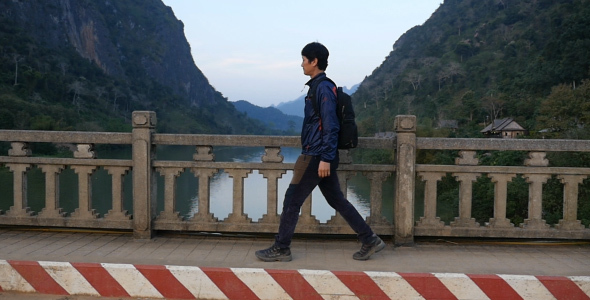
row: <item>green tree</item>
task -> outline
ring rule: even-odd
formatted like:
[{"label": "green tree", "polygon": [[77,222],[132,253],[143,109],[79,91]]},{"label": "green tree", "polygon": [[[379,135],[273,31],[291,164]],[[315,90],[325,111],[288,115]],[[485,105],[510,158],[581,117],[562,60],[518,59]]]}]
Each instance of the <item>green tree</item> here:
[{"label": "green tree", "polygon": [[573,89],[570,85],[563,84],[553,87],[549,96],[542,102],[539,110],[539,114],[537,128],[544,132],[544,136],[548,137],[581,139],[590,137],[589,134],[588,122],[590,122],[590,80],[586,79],[582,83],[577,89]]}]

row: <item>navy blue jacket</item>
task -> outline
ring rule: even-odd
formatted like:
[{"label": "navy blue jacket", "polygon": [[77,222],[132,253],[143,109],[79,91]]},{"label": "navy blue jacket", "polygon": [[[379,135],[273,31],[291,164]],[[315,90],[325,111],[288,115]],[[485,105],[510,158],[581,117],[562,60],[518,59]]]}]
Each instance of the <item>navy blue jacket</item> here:
[{"label": "navy blue jacket", "polygon": [[[319,156],[322,161],[331,163],[337,159],[338,153],[337,145],[340,126],[336,112],[337,102],[337,95],[336,86],[329,81],[325,80],[318,85],[315,99],[305,98],[304,118],[301,136],[302,154],[315,156]],[[313,81],[326,76],[326,73],[320,73],[305,84],[311,88]],[[316,114],[311,101],[318,101],[317,104],[321,117]]]}]

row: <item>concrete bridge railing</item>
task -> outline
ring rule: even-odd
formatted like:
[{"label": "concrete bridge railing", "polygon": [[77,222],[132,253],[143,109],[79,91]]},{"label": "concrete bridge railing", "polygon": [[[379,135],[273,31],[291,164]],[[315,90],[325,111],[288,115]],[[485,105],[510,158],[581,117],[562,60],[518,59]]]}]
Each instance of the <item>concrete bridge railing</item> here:
[{"label": "concrete bridge railing", "polygon": [[[0,141],[12,144],[7,156],[0,156],[0,165],[12,172],[13,182],[0,184],[13,184],[13,199],[0,194],[0,202],[12,204],[8,210],[0,213],[0,225],[113,229],[132,230],[136,238],[151,238],[155,231],[162,230],[190,232],[276,232],[278,227],[277,205],[283,198],[277,193],[278,180],[288,171],[293,169],[293,163],[283,163],[280,147],[300,147],[299,137],[170,134],[155,134],[156,113],[136,111],[132,115],[133,133],[64,132],[0,130]],[[416,138],[416,120],[414,116],[396,116],[396,138],[360,138],[359,149],[383,149],[395,151],[396,165],[354,164],[349,151],[340,151],[341,164],[338,170],[342,189],[346,191],[348,179],[356,174],[363,174],[370,183],[370,215],[366,218],[377,233],[392,236],[396,244],[411,244],[416,236],[493,237],[530,238],[590,239],[590,229],[583,226],[578,218],[578,185],[590,175],[590,168],[571,168],[549,167],[544,154],[549,151],[590,152],[590,141],[568,140],[518,140],[482,139]],[[529,185],[528,220],[516,227],[506,218],[507,184],[517,175],[524,177]],[[448,226],[437,217],[437,181],[448,174],[453,175],[460,184],[459,203],[459,215]],[[244,180],[256,169],[267,181],[267,213],[258,220],[252,220],[244,211]],[[494,184],[494,216],[483,227],[472,218],[472,182],[481,176],[488,176]],[[210,179],[220,171],[227,173],[233,182],[232,212],[223,220],[214,217],[210,210]],[[542,186],[552,176],[556,176],[564,185],[564,200],[563,219],[552,228],[543,221]],[[319,221],[311,214],[311,196],[303,206],[297,232],[316,234],[353,234],[346,222],[337,214],[325,223]],[[190,218],[181,217],[176,208],[176,181],[183,172],[191,172],[196,178],[195,185],[198,190],[198,211]],[[523,166],[480,166],[474,153],[479,150],[511,150],[528,151],[530,157]],[[220,146],[265,147],[265,153],[259,162],[216,162],[213,149]],[[61,171],[71,168],[78,176],[78,207],[72,213],[65,213],[60,206],[59,180]],[[45,207],[39,211],[30,211],[27,199],[27,174],[33,166],[43,171],[45,179]],[[416,164],[416,154],[419,149],[460,150],[455,165],[428,165]],[[29,143],[63,143],[77,145],[72,158],[35,157],[28,148]],[[158,160],[155,154],[156,147],[164,145],[188,145],[196,147],[192,161],[176,161]],[[132,146],[132,159],[99,159],[93,149],[95,144],[119,144]],[[108,199],[92,199],[92,176],[99,169],[105,169],[111,177],[112,196]],[[164,177],[164,210],[156,211],[156,176]],[[132,174],[132,208],[124,207],[124,180]],[[383,199],[383,189],[388,177],[394,177],[395,191],[393,199]],[[111,203],[111,209],[103,216],[96,213],[92,205],[98,201]],[[382,200],[393,204],[393,223],[383,217]],[[416,182],[424,181],[425,190],[423,199],[416,199]],[[415,206],[418,201],[424,204],[424,215],[415,220]]]}]

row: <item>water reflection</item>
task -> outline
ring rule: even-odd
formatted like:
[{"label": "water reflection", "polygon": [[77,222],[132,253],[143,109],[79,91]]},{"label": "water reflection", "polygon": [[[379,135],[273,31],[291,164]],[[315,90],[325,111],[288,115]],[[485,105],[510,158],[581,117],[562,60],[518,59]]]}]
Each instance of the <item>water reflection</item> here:
[{"label": "water reflection", "polygon": [[[244,181],[244,212],[255,222],[267,212],[267,180],[255,169]],[[232,212],[233,179],[220,169],[211,179],[210,188],[210,211],[221,221]],[[198,210],[198,180],[190,170],[186,169],[177,179],[176,198],[177,196],[176,210],[186,218],[192,217]],[[92,208],[103,217],[112,207],[112,194],[111,177],[106,170],[99,167],[92,176]],[[64,212],[73,213],[78,206],[78,176],[69,166],[59,175],[60,205]],[[368,180],[359,174],[348,181],[347,198],[359,211],[364,218],[370,214],[370,186]],[[229,147],[214,147],[215,161],[222,162],[260,162],[265,148]],[[34,212],[39,212],[45,207],[45,175],[39,168],[33,167],[28,174],[28,205]],[[189,146],[159,146],[157,152],[157,160],[191,161],[196,148]],[[12,173],[4,166],[0,171],[0,192],[3,196],[0,202],[0,210],[7,211],[13,204]],[[334,215],[334,211],[326,201],[317,187],[312,194],[312,214],[323,223]],[[106,159],[132,159],[130,146],[113,150],[98,150],[98,157]],[[132,190],[132,171],[124,177],[124,210],[133,211]],[[289,171],[278,180],[278,214],[282,209],[283,198],[292,176],[292,171]],[[157,213],[164,210],[164,176],[157,176]],[[294,163],[300,153],[300,149],[290,148],[283,148],[281,152],[286,163]],[[383,201],[383,208],[386,218],[391,219],[391,201]],[[391,191],[386,190],[393,184],[386,183],[384,187],[384,195],[390,195]]]},{"label": "water reflection", "polygon": [[[244,181],[244,212],[255,222],[267,212],[267,180],[255,169]],[[233,186],[233,179],[228,174],[220,170],[211,178],[210,189],[210,209],[214,216],[220,219],[224,219],[232,212]],[[198,211],[198,181],[190,171],[186,170],[178,179],[177,194],[177,208],[183,216],[190,217]],[[264,148],[247,148],[219,147],[214,149],[215,160],[219,162],[260,162],[264,152]],[[362,216],[366,217],[370,214],[369,191],[368,183],[364,177],[358,176],[349,181],[347,196],[349,200],[359,211]],[[328,204],[317,187],[312,194],[312,214],[323,223],[328,220],[334,215],[334,211]],[[158,160],[191,160],[195,147],[164,146],[159,149]],[[283,196],[292,178],[292,171],[289,171],[278,180],[278,214],[282,209]],[[284,163],[294,163],[301,152],[297,148],[282,148],[281,153],[284,157]],[[163,209],[163,194],[159,192],[158,199],[159,210]],[[163,179],[160,175],[158,190],[163,191]]]}]

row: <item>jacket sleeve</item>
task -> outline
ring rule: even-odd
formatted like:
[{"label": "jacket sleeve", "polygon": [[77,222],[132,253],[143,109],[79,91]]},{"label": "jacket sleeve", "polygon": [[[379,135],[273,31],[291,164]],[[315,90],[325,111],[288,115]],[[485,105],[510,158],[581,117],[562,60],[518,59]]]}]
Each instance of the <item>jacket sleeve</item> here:
[{"label": "jacket sleeve", "polygon": [[332,84],[326,81],[321,83],[318,89],[318,96],[321,118],[321,134],[322,144],[320,154],[321,161],[329,162],[331,163],[336,157],[337,153],[338,135],[340,128],[340,124],[336,113],[337,105],[336,87]]}]

